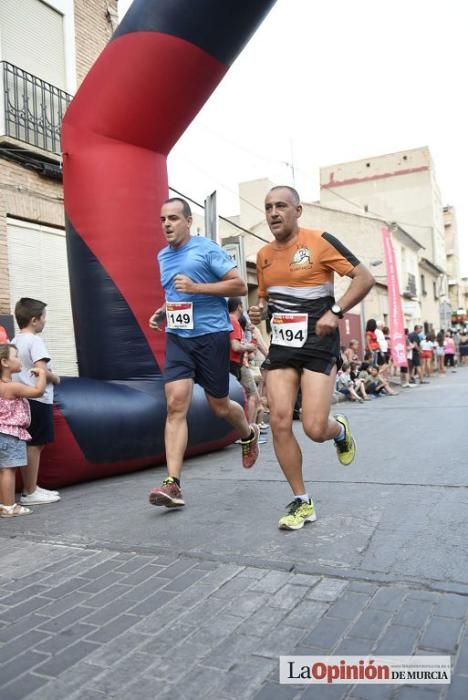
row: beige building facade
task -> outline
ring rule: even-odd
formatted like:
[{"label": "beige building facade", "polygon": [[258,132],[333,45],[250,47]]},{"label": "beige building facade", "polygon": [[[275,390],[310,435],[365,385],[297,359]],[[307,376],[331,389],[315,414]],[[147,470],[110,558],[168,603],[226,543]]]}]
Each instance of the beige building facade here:
[{"label": "beige building facade", "polygon": [[75,345],[68,282],[61,169],[60,130],[63,115],[72,96],[97,56],[110,38],[116,22],[117,4],[115,0],[1,0],[0,5],[0,188],[0,313],[5,323],[9,321],[16,301],[21,295],[38,298],[48,303],[48,322],[44,331],[44,337],[59,373],[72,375],[77,373]]},{"label": "beige building facade", "polygon": [[459,236],[457,222],[456,211],[453,206],[446,206],[443,210],[444,231],[445,237],[447,265],[448,291],[449,301],[453,315],[457,317],[462,317],[467,315],[468,308],[464,299],[464,291],[462,281],[460,275],[460,257]]},{"label": "beige building facade", "polygon": [[[351,310],[351,314],[361,317],[359,323],[363,326],[370,317],[387,322],[389,317],[387,281],[385,267],[382,229],[386,222],[375,217],[339,210],[316,203],[303,203],[303,213],[299,223],[304,227],[323,229],[335,235],[365,264],[370,268],[376,279],[376,284],[362,304]],[[267,242],[273,240],[265,220],[264,211],[264,197],[273,184],[269,179],[263,179],[239,184],[240,204],[240,215],[234,219],[236,223],[251,232],[242,234],[249,273],[248,278],[251,304],[256,300],[256,282],[253,273],[257,251]],[[410,327],[423,321],[423,308],[420,300],[418,279],[420,254],[423,249],[420,243],[409,233],[401,227],[394,225],[391,230],[397,265],[405,324]],[[349,284],[349,278],[335,277],[335,294],[337,298],[343,293]],[[220,227],[221,243],[225,235],[232,235],[232,231],[228,231],[226,227]],[[438,310],[430,315],[434,323],[438,317]]]},{"label": "beige building facade", "polygon": [[346,163],[327,166],[320,169],[320,203],[326,206],[362,214],[368,213],[390,222],[395,222],[402,227],[421,243],[425,250],[425,256],[445,271],[446,262],[443,209],[440,191],[436,178],[433,161],[428,146]]},{"label": "beige building facade", "polygon": [[[394,222],[413,236],[421,245],[419,268],[416,283],[421,312],[421,318],[427,330],[451,327],[451,314],[459,308],[461,303],[459,268],[458,236],[454,207],[443,207],[434,167],[429,148],[424,147],[325,167],[320,170],[321,203],[345,210],[377,215],[390,222]],[[408,312],[413,305],[409,300],[406,305]]]}]

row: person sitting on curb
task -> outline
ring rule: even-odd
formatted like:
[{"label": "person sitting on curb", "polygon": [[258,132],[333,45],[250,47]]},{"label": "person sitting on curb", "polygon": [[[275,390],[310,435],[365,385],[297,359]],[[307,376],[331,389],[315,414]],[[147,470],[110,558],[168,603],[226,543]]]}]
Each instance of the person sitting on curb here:
[{"label": "person sitting on curb", "polygon": [[347,397],[351,401],[355,401],[362,403],[364,399],[358,396],[354,387],[354,383],[350,375],[350,367],[348,363],[343,363],[342,368],[338,371],[336,381],[336,387],[337,391]]},{"label": "person sitting on curb", "polygon": [[377,365],[372,365],[369,369],[370,379],[370,383],[366,387],[366,391],[369,393],[381,394],[382,393],[393,396],[399,393],[391,388],[390,384],[386,378],[382,376]]}]

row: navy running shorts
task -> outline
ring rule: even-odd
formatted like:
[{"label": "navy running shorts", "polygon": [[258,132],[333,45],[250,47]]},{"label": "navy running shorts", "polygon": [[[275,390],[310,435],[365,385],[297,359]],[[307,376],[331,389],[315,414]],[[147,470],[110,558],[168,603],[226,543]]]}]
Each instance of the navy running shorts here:
[{"label": "navy running shorts", "polygon": [[28,445],[37,446],[45,445],[54,441],[54,430],[53,405],[40,402],[31,398],[29,402],[31,414],[31,423],[28,431],[32,438]]},{"label": "navy running shorts", "polygon": [[166,333],[166,361],[164,375],[164,379],[166,383],[188,378],[192,379],[204,389],[207,393],[215,398],[225,398],[229,393],[229,358],[230,344],[229,331],[222,331],[214,333],[206,334],[191,338],[181,337],[173,333]]}]

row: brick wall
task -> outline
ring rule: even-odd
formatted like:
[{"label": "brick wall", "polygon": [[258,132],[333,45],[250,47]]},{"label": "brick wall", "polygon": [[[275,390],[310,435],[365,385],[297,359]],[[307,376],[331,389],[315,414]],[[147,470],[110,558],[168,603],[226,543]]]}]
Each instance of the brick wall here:
[{"label": "brick wall", "polygon": [[[10,305],[7,238],[7,216],[25,219],[39,224],[64,227],[63,190],[62,184],[40,176],[35,172],[5,159],[0,158],[0,313],[10,313]],[[79,85],[89,69],[109,40],[115,27],[114,23],[117,16],[117,0],[75,0],[75,33],[77,64],[77,81]]]},{"label": "brick wall", "polygon": [[79,85],[100,53],[111,37],[114,28],[112,24],[117,14],[117,0],[75,0],[75,25],[77,68],[77,81]]},{"label": "brick wall", "polygon": [[64,227],[63,194],[63,189],[60,183],[41,177],[35,172],[16,164],[0,158],[0,313],[10,313],[10,307],[8,259],[7,240],[7,216],[15,217],[42,224]]}]

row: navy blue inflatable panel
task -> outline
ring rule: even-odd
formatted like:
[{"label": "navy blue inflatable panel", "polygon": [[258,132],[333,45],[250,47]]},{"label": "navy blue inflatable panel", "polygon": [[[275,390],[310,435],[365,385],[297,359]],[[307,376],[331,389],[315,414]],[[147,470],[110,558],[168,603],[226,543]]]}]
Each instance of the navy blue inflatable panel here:
[{"label": "navy blue inflatable panel", "polygon": [[67,242],[71,295],[74,313],[79,372],[81,376],[108,380],[123,376],[131,380],[132,376],[153,378],[161,375],[161,371],[145,336],[133,312],[120,291],[105,269],[83,240],[76,232],[71,222],[67,220]]},{"label": "navy blue inflatable panel", "polygon": [[189,43],[195,45],[227,66],[231,65],[247,41],[272,7],[273,3],[269,0],[186,0],[135,0],[113,36],[117,38],[127,33],[142,31],[156,31],[183,39]]},{"label": "navy blue inflatable panel", "polygon": [[[84,378],[64,378],[56,390],[56,404],[67,423],[86,460],[95,464],[155,457],[164,452],[164,427],[166,415],[166,405],[163,380],[124,382],[105,382]],[[192,404],[188,417],[190,448],[221,440],[231,429],[226,422],[214,416],[208,406],[202,389],[195,384]],[[244,398],[241,387],[232,376],[230,391],[231,397],[242,405]]]}]

